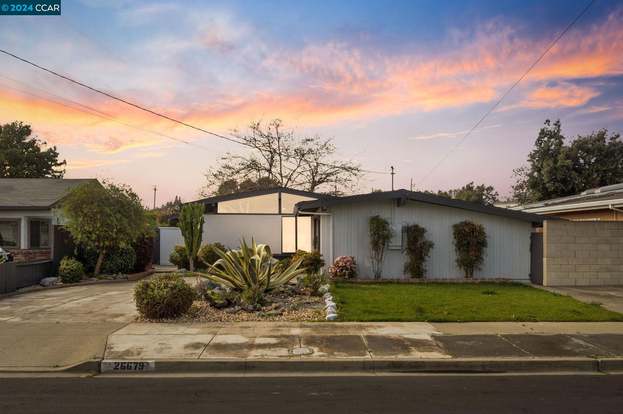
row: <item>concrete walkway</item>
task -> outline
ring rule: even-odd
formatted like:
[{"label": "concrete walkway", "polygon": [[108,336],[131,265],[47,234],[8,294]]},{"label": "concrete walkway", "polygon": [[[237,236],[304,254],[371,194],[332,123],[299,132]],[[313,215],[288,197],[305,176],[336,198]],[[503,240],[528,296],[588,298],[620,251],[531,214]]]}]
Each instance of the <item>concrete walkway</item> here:
[{"label": "concrete walkway", "polygon": [[600,304],[605,308],[614,312],[623,313],[623,286],[574,286],[572,287],[543,287],[543,289],[556,293],[570,296],[582,302]]},{"label": "concrete walkway", "polygon": [[108,336],[136,318],[136,312],[132,297],[134,282],[71,287],[36,291],[0,299],[0,369],[47,368],[63,367],[88,360],[102,358]]}]

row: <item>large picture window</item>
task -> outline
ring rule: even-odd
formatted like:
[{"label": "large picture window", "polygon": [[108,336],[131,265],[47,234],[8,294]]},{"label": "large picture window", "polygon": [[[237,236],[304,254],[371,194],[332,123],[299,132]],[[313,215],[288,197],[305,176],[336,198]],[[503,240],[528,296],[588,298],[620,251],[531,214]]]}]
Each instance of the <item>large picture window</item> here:
[{"label": "large picture window", "polygon": [[30,248],[46,248],[50,247],[50,221],[46,219],[31,219],[29,233],[30,231]]},{"label": "large picture window", "polygon": [[0,219],[0,247],[19,247],[19,220],[11,219],[10,220],[4,219]]}]

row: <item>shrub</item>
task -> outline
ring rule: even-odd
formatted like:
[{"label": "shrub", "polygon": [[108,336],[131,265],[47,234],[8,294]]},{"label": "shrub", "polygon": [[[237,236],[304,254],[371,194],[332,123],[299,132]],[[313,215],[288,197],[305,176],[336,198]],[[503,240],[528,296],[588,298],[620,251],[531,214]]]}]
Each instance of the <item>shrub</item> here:
[{"label": "shrub", "polygon": [[426,229],[416,224],[405,226],[404,230],[406,239],[406,245],[405,249],[408,259],[404,267],[405,272],[415,278],[423,278],[426,271],[425,262],[431,250],[434,246],[434,243],[425,238]]},{"label": "shrub", "polygon": [[102,266],[102,273],[107,274],[126,274],[133,271],[136,260],[136,255],[134,249],[128,246],[128,247],[117,248],[106,253],[103,265]]},{"label": "shrub", "polygon": [[328,279],[326,275],[321,272],[316,272],[312,273],[308,271],[306,274],[298,279],[299,287],[307,291],[312,295],[318,295],[320,287],[328,283]]},{"label": "shrub", "polygon": [[301,261],[294,261],[288,266],[283,266],[281,262],[274,258],[269,247],[263,244],[257,244],[253,240],[251,246],[246,245],[246,240],[242,240],[240,249],[225,252],[215,247],[219,258],[213,266],[209,268],[205,277],[219,284],[243,293],[245,301],[250,304],[256,304],[265,291],[273,289],[287,283],[304,272],[304,269],[299,268]]},{"label": "shrub", "polygon": [[171,253],[169,259],[169,261],[179,269],[189,269],[189,264],[188,255],[185,247],[183,246],[177,245]]},{"label": "shrub", "polygon": [[195,263],[198,251],[201,245],[204,220],[203,214],[204,212],[204,208],[203,204],[197,203],[192,204],[186,204],[181,209],[179,217],[179,227],[184,240],[184,244],[188,254],[189,264],[188,268],[192,273],[195,269]]},{"label": "shrub", "polygon": [[312,274],[320,272],[325,263],[320,253],[316,251],[311,252],[307,252],[302,250],[299,250],[292,256],[291,261],[301,260],[301,268],[305,269],[308,274]]},{"label": "shrub", "polygon": [[195,291],[179,275],[169,274],[165,274],[141,281],[135,286],[134,297],[139,314],[148,319],[168,319],[181,316],[189,310],[195,298]]},{"label": "shrub", "polygon": [[375,279],[380,279],[382,274],[382,267],[385,249],[393,235],[392,230],[388,221],[378,215],[374,215],[369,220],[370,257],[371,258],[372,268]]},{"label": "shrub", "polygon": [[484,226],[468,221],[463,221],[453,225],[453,230],[454,242],[456,253],[456,265],[463,270],[466,278],[472,278],[475,270],[479,270],[484,260],[484,253],[487,246],[487,238]]},{"label": "shrub", "polygon": [[357,277],[357,266],[355,260],[353,256],[338,256],[335,260],[332,266],[329,267],[329,273],[332,278],[340,278],[349,279]]},{"label": "shrub", "polygon": [[142,235],[134,242],[133,246],[135,253],[136,260],[135,261],[133,270],[136,272],[142,272],[148,269],[152,263],[152,257],[154,246],[154,240],[153,236],[147,235]]},{"label": "shrub", "polygon": [[198,262],[200,262],[204,265],[208,267],[214,264],[219,258],[218,253],[217,255],[216,249],[223,251],[227,251],[227,248],[221,243],[216,242],[211,244],[207,244],[201,247],[198,253]]},{"label": "shrub", "polygon": [[74,258],[66,256],[67,257],[63,257],[60,263],[58,271],[58,275],[62,283],[78,283],[85,275],[83,264]]}]

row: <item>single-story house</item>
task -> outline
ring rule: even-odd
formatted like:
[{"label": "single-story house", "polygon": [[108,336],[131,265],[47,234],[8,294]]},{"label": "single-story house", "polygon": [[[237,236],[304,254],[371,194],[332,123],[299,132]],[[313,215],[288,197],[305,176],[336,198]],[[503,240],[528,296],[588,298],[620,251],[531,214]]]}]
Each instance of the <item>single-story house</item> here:
[{"label": "single-story house", "polygon": [[13,254],[15,261],[30,261],[51,260],[54,256],[55,236],[61,231],[57,228],[64,223],[59,210],[59,203],[71,190],[94,179],[64,179],[42,178],[0,178],[0,246]]},{"label": "single-story house", "polygon": [[623,221],[623,183],[590,189],[576,195],[552,199],[520,206],[514,207],[513,208],[526,212],[545,215],[546,216],[554,216],[574,221]]},{"label": "single-story house", "polygon": [[[435,243],[427,262],[427,278],[461,278],[463,273],[455,265],[452,225],[464,220],[470,220],[484,225],[489,240],[483,268],[474,275],[479,278],[502,278],[525,281],[530,280],[531,266],[531,236],[542,224],[544,216],[456,200],[429,194],[402,190],[338,197],[283,188],[270,189],[208,198],[198,201],[204,204],[206,209],[203,239],[204,243],[220,242],[229,247],[236,247],[242,237],[270,245],[275,254],[293,253],[297,250],[320,251],[328,266],[339,256],[354,256],[358,264],[360,277],[371,278],[373,274],[370,261],[368,219],[378,214],[390,222],[395,234],[386,251],[382,274],[386,278],[405,278],[404,265],[406,257],[404,253],[403,225],[417,224],[427,229],[427,237]],[[178,228],[160,228],[160,264],[168,264],[168,258],[175,245],[184,244]]]},{"label": "single-story house", "polygon": [[382,272],[383,278],[408,278],[404,271],[405,255],[403,251],[405,244],[402,227],[409,224],[418,224],[427,230],[427,238],[435,243],[426,264],[426,277],[434,279],[463,277],[462,271],[456,267],[452,225],[466,219],[484,225],[488,240],[488,246],[482,269],[474,275],[478,278],[502,278],[529,282],[531,267],[531,234],[542,225],[543,216],[462,201],[415,191],[399,190],[301,202],[297,204],[296,213],[298,217],[309,217],[319,218],[319,249],[328,264],[339,256],[355,256],[360,277],[371,278],[373,274],[370,258],[368,221],[371,216],[379,215],[389,221],[394,231],[394,237],[386,250]]},{"label": "single-story house", "polygon": [[[295,217],[295,206],[298,202],[332,199],[330,195],[279,187],[204,198],[194,202],[204,204],[205,211],[202,244],[218,242],[229,248],[237,248],[244,237],[250,244],[252,239],[270,246],[273,253],[278,255],[292,253],[299,249],[309,251],[319,248],[319,220],[311,215]],[[170,264],[169,257],[175,246],[184,244],[179,227],[159,227],[159,254],[158,263],[163,264]]]}]

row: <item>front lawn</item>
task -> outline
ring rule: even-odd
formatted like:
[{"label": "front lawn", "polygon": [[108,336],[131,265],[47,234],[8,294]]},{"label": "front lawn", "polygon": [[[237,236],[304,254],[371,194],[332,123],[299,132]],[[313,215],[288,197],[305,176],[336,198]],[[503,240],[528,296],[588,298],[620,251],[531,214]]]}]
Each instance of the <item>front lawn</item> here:
[{"label": "front lawn", "polygon": [[332,289],[334,297],[338,305],[339,321],[419,321],[442,322],[501,321],[623,321],[623,315],[609,311],[596,304],[586,304],[567,296],[559,295],[525,285],[510,283],[477,283],[472,284],[430,283],[407,284],[397,283],[382,283],[360,284],[344,282],[336,282]]}]

